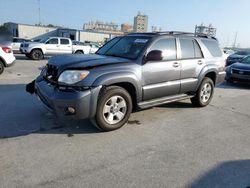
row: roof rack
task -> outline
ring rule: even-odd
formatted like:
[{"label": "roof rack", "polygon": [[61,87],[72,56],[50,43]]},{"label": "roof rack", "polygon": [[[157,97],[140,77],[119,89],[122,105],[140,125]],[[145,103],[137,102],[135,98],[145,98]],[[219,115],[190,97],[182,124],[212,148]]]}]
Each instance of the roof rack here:
[{"label": "roof rack", "polygon": [[131,33],[127,35],[137,35],[135,34],[140,35],[183,35],[187,36],[196,37],[208,38],[216,40],[218,39],[216,38],[206,34],[198,33],[185,32],[181,31],[162,31],[160,32],[152,32],[136,33]]}]

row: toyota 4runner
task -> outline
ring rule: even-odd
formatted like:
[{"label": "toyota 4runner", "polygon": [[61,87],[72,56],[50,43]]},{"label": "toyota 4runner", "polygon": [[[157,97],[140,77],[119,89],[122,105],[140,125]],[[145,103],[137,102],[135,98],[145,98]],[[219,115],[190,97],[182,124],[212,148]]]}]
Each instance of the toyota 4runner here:
[{"label": "toyota 4runner", "polygon": [[109,131],[117,129],[123,126],[127,121],[132,111],[136,109],[142,109],[175,101],[186,99],[190,99],[193,105],[199,107],[207,106],[210,102],[213,96],[215,85],[223,81],[225,77],[225,61],[221,50],[216,39],[208,36],[198,36],[194,34],[181,32],[159,32],[157,33],[135,33],[113,39],[107,43],[93,55],[70,55],[56,56],[51,58],[46,66],[36,80],[26,86],[26,90],[31,93],[36,93],[41,100],[48,108],[53,110],[58,117],[63,118],[84,119],[88,118],[96,126],[100,129],[105,131]]}]

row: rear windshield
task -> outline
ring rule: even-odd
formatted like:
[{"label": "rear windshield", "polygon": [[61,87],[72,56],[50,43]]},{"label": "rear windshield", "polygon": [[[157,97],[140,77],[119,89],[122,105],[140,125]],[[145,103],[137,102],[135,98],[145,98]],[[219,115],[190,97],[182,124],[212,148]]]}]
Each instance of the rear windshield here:
[{"label": "rear windshield", "polygon": [[207,48],[213,57],[220,57],[222,56],[222,52],[220,48],[219,47],[218,42],[215,40],[211,40],[201,39],[201,40],[203,43]]},{"label": "rear windshield", "polygon": [[239,51],[234,54],[239,55],[249,55],[250,53],[250,52],[246,51]]}]

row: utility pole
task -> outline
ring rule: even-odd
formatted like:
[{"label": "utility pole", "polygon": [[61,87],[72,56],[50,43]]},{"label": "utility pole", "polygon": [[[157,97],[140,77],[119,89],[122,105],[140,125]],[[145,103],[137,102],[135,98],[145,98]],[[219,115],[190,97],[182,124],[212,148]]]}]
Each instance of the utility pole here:
[{"label": "utility pole", "polygon": [[38,25],[41,25],[41,20],[40,7],[40,0],[38,0],[38,11],[39,17],[39,21]]},{"label": "utility pole", "polygon": [[235,49],[236,45],[238,32],[236,32],[235,35],[233,46]]}]

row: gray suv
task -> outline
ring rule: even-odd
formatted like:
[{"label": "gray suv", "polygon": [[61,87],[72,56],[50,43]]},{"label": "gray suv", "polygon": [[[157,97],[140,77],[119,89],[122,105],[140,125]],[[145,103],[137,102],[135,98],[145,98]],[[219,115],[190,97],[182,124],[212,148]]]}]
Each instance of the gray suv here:
[{"label": "gray suv", "polygon": [[104,131],[111,131],[122,127],[127,121],[132,111],[139,109],[143,109],[162,104],[186,99],[190,99],[194,106],[201,107],[207,106],[210,102],[213,96],[215,84],[222,82],[225,77],[225,61],[221,50],[216,39],[206,36],[197,36],[191,33],[175,32],[162,32],[158,33],[135,33],[120,37],[115,38],[107,43],[94,54],[90,55],[64,55],[52,57],[46,66],[36,80],[26,86],[26,90],[31,93],[36,93],[43,103],[50,109],[60,118],[85,119],[89,118],[95,126]]}]

